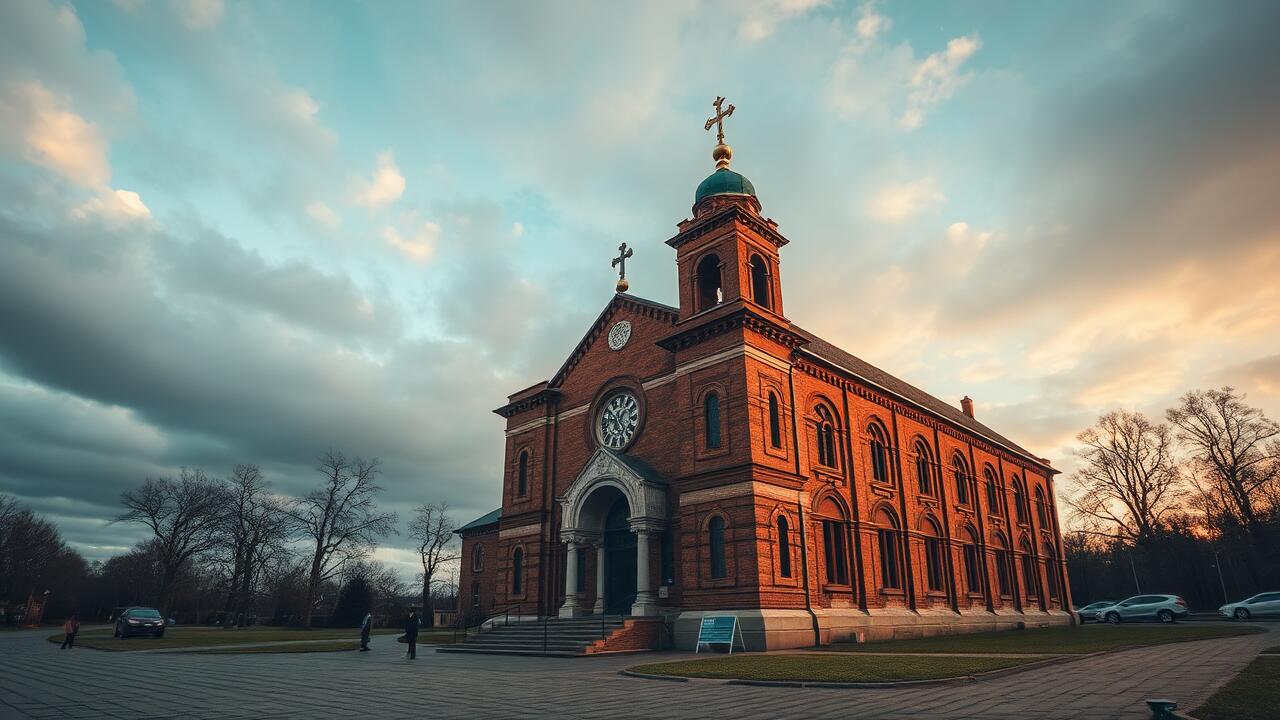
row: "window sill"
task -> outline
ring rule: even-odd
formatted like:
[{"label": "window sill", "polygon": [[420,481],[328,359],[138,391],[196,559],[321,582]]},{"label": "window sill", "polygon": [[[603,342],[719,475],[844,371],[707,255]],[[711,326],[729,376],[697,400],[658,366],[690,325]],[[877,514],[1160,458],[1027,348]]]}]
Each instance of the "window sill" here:
[{"label": "window sill", "polygon": [[926,597],[933,598],[939,598],[944,599],[948,596],[945,590],[937,590],[931,589],[926,591]]},{"label": "window sill", "polygon": [[852,586],[848,584],[831,583],[827,583],[822,586],[822,591],[826,593],[839,594],[846,594],[852,592]]},{"label": "window sill", "polygon": [[968,592],[964,594],[971,599],[982,599],[984,596],[984,594],[980,592]]},{"label": "window sill", "polygon": [[894,596],[901,597],[905,595],[904,590],[897,588],[882,588],[879,590],[879,594],[889,596]]}]

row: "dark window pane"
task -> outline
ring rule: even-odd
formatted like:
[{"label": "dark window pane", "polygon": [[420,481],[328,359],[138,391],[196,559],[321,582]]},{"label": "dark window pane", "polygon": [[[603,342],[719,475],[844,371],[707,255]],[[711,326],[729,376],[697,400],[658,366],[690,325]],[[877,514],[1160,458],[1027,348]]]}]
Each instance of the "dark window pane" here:
[{"label": "dark window pane", "polygon": [[711,519],[709,526],[709,534],[711,562],[711,574],[713,579],[724,578],[727,574],[725,551],[725,540],[724,536],[725,524],[723,518],[717,516]]},{"label": "dark window pane", "polygon": [[718,397],[715,393],[707,394],[704,402],[705,416],[705,439],[707,448],[720,448],[721,441],[720,411]]},{"label": "dark window pane", "polygon": [[785,516],[778,516],[777,521],[778,547],[778,552],[780,564],[780,572],[782,577],[791,577],[791,556],[789,530],[789,525]]},{"label": "dark window pane", "polygon": [[781,434],[780,411],[776,394],[771,392],[768,397],[769,429],[771,446],[775,448],[782,448]]}]

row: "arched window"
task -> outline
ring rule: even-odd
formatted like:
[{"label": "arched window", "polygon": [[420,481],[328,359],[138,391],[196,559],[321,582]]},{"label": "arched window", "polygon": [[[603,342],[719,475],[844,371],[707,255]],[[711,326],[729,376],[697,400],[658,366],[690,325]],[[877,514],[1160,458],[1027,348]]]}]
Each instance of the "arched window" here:
[{"label": "arched window", "polygon": [[522,451],[519,457],[517,483],[517,490],[516,495],[522,497],[527,495],[527,482],[529,455],[527,451]]},{"label": "arched window", "polygon": [[958,504],[965,505],[969,504],[970,500],[970,479],[967,469],[967,465],[961,455],[957,453],[953,458],[953,466],[956,489],[956,500]]},{"label": "arched window", "polygon": [[775,448],[782,448],[781,429],[781,422],[779,404],[777,394],[771,391],[768,395],[768,415],[770,439],[771,446]]},{"label": "arched window", "polygon": [[919,492],[922,495],[933,495],[932,475],[929,451],[923,441],[918,441],[915,443],[916,465],[916,470]]},{"label": "arched window", "polygon": [[712,579],[719,579],[727,576],[727,566],[725,554],[725,520],[718,515],[710,519],[708,528],[709,536],[711,575]]},{"label": "arched window", "polygon": [[1044,563],[1046,572],[1048,596],[1052,599],[1059,600],[1059,585],[1058,580],[1056,554],[1051,546],[1045,545],[1045,558]]},{"label": "arched window", "polygon": [[720,260],[717,255],[711,254],[703,258],[698,264],[696,269],[698,298],[698,310],[705,310],[715,306],[723,301],[723,293],[721,281]]},{"label": "arched window", "polygon": [[472,570],[477,573],[482,572],[484,568],[484,545],[476,545],[473,550],[472,563]]},{"label": "arched window", "polygon": [[997,534],[994,539],[994,559],[997,571],[998,589],[1001,596],[1010,596],[1012,587],[1011,576],[1010,554],[1003,537]]},{"label": "arched window", "polygon": [[1021,562],[1025,592],[1028,598],[1033,598],[1038,596],[1037,588],[1038,582],[1035,559],[1031,548],[1024,539],[1020,546],[1022,555]]},{"label": "arched window", "polygon": [[789,531],[789,523],[784,515],[778,515],[776,523],[776,528],[778,540],[778,552],[781,576],[787,578],[791,577],[791,555]]},{"label": "arched window", "polygon": [[999,486],[993,469],[988,465],[984,470],[984,483],[986,488],[986,492],[988,508],[990,514],[997,517],[1002,515],[999,499]]},{"label": "arched window", "polygon": [[836,467],[835,435],[834,422],[831,412],[824,405],[819,405],[817,409],[818,421],[816,429],[817,434],[818,460],[819,464],[829,467]]},{"label": "arched window", "polygon": [[752,299],[758,304],[766,308],[771,308],[770,293],[767,264],[758,254],[753,254],[749,262],[752,292]]},{"label": "arched window", "polygon": [[1018,523],[1026,523],[1028,519],[1026,505],[1026,496],[1023,490],[1023,487],[1019,479],[1015,476],[1013,480],[1013,488],[1016,519]]},{"label": "arched window", "polygon": [[926,520],[924,524],[925,537],[924,544],[927,585],[929,591],[941,591],[945,590],[944,579],[944,564],[943,547],[937,525],[931,520]]},{"label": "arched window", "polygon": [[837,503],[830,498],[825,498],[817,509],[817,513],[822,519],[824,561],[826,583],[831,584],[845,585],[849,584],[847,553],[847,538],[843,511]]},{"label": "arched window", "polygon": [[524,571],[523,564],[523,548],[517,547],[514,551],[512,557],[512,576],[511,589],[513,596],[519,596],[523,594],[523,575]]},{"label": "arched window", "polygon": [[1036,506],[1037,518],[1041,528],[1047,528],[1049,525],[1048,510],[1044,493],[1040,486],[1036,486],[1035,491]]},{"label": "arched window", "polygon": [[721,433],[720,410],[718,396],[714,391],[706,396],[704,402],[704,430],[705,444],[708,449],[720,448],[721,444]]},{"label": "arched window", "polygon": [[967,593],[982,593],[982,569],[980,556],[975,534],[970,528],[965,527],[961,534],[964,570]]},{"label": "arched window", "polygon": [[881,584],[883,588],[902,589],[902,570],[901,551],[896,520],[886,512],[882,512],[880,522],[882,526],[877,532],[878,543],[880,552],[880,564]]},{"label": "arched window", "polygon": [[883,483],[891,483],[887,455],[887,442],[885,434],[878,424],[873,424],[868,427],[868,432],[870,439],[870,446],[873,480]]}]

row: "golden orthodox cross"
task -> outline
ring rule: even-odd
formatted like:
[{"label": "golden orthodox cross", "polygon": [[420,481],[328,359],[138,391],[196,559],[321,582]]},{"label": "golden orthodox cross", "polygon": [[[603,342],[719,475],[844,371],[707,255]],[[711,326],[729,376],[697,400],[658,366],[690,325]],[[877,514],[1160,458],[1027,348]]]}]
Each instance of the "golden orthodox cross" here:
[{"label": "golden orthodox cross", "polygon": [[725,111],[720,108],[725,99],[724,97],[717,97],[713,104],[716,110],[716,114],[711,118],[706,121],[704,129],[709,131],[713,125],[717,126],[717,143],[723,145],[724,143],[723,120],[733,114],[735,108],[731,103]]}]

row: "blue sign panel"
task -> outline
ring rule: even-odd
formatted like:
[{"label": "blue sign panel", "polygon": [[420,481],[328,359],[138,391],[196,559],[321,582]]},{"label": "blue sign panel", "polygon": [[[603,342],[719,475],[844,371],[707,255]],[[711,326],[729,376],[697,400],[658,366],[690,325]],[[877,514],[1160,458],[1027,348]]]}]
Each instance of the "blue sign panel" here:
[{"label": "blue sign panel", "polygon": [[731,655],[736,641],[741,644],[739,627],[736,616],[707,616],[702,619],[695,653],[699,651],[703,644],[727,644]]}]

